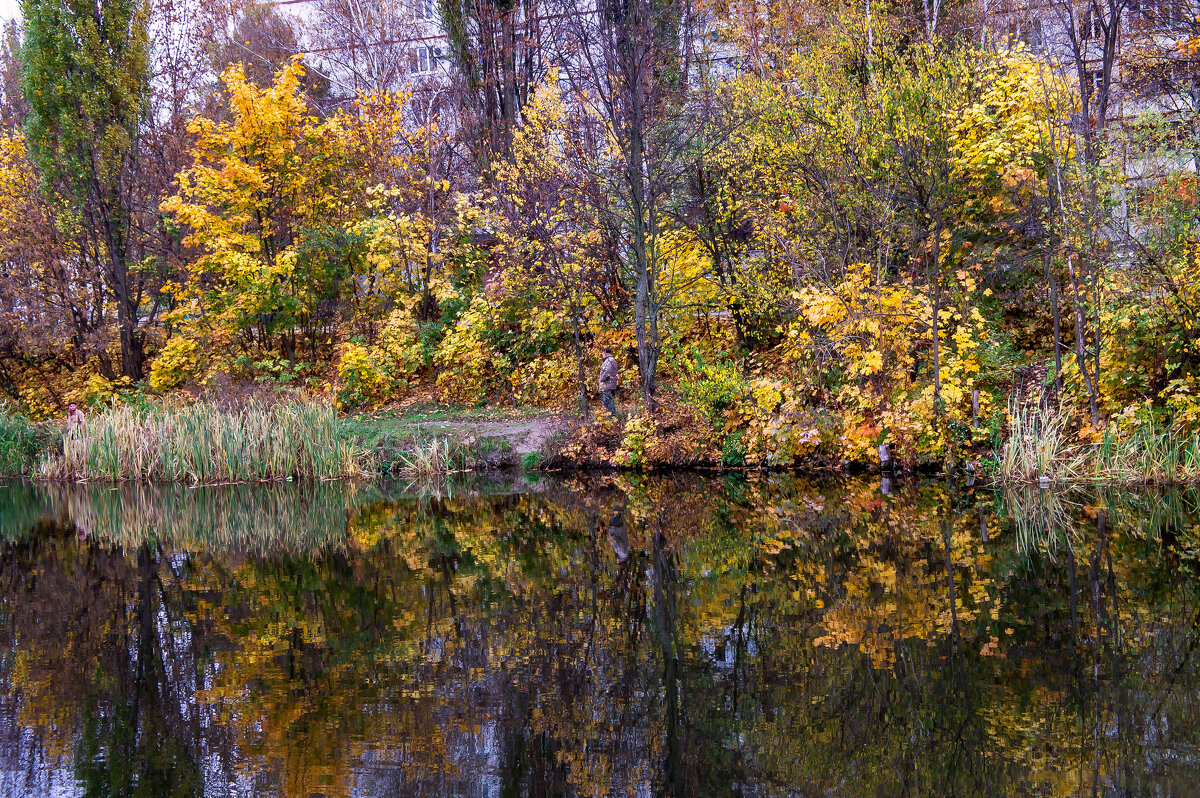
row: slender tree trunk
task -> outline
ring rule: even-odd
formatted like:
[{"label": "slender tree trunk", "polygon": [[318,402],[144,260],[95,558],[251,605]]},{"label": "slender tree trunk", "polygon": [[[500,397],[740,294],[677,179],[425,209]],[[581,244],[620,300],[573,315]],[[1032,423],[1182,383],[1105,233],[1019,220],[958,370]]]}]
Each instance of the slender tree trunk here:
[{"label": "slender tree trunk", "polygon": [[934,403],[934,417],[939,426],[942,414],[940,388],[940,313],[941,293],[940,270],[940,246],[941,230],[940,226],[935,228],[932,261],[930,268],[931,273],[933,308],[932,330],[933,336]]},{"label": "slender tree trunk", "polygon": [[1073,295],[1073,310],[1075,333],[1075,353],[1088,397],[1092,426],[1099,427],[1098,406],[1095,386],[1091,377],[1085,351],[1085,320],[1080,304],[1080,299],[1077,274],[1070,253],[1066,257]]},{"label": "slender tree trunk", "polygon": [[1043,252],[1043,257],[1046,281],[1049,288],[1051,302],[1055,371],[1055,403],[1061,401],[1062,385],[1061,332],[1061,317],[1056,280],[1051,269],[1051,256],[1049,250]]},{"label": "slender tree trunk", "polygon": [[506,155],[511,154],[512,142],[512,132],[516,118],[517,96],[515,61],[516,55],[516,33],[514,29],[513,10],[502,11],[501,32],[503,52],[499,53],[502,73],[500,77],[502,98],[501,119],[504,151]]},{"label": "slender tree trunk", "polygon": [[[640,102],[635,98],[630,126],[630,156],[627,178],[630,185],[632,201],[632,234],[636,276],[635,322],[642,392],[648,413],[653,411],[656,386],[657,342],[657,323],[653,297],[653,277],[648,248],[648,231],[649,223],[644,182],[645,154],[644,132],[640,115]],[[640,91],[635,84],[632,91]]]},{"label": "slender tree trunk", "polygon": [[134,381],[140,380],[143,375],[143,348],[137,328],[137,308],[130,285],[125,249],[118,233],[114,230],[112,221],[106,218],[104,226],[113,278],[113,290],[117,306],[119,334],[122,363],[122,376]]},{"label": "slender tree trunk", "polygon": [[571,306],[571,313],[573,329],[574,347],[576,356],[580,394],[581,410],[581,419],[587,421],[589,414],[587,396],[587,379],[581,338],[579,312],[577,305],[572,301]]},{"label": "slender tree trunk", "polygon": [[[1099,422],[1096,388],[1090,375],[1084,346],[1085,330],[1085,322],[1080,303],[1080,296],[1077,273],[1069,250],[1065,255],[1072,294],[1073,316],[1075,331],[1075,354],[1088,397],[1092,426],[1098,428]],[[1056,196],[1062,225],[1062,234],[1069,247],[1069,224],[1064,200],[1061,171],[1052,126],[1051,128],[1051,144],[1055,149],[1054,168]],[[1092,153],[1090,131],[1085,131],[1084,140],[1086,152]],[[1058,347],[1056,341],[1056,359],[1058,356]],[[1055,315],[1057,318],[1057,304],[1055,304]],[[1086,94],[1084,98],[1086,112]]]},{"label": "slender tree trunk", "polygon": [[1099,281],[1099,263],[1093,258],[1091,262],[1091,284],[1093,328],[1093,338],[1094,348],[1092,354],[1094,378],[1097,384],[1097,391],[1101,372],[1101,337],[1102,333],[1101,320],[1101,301]]}]

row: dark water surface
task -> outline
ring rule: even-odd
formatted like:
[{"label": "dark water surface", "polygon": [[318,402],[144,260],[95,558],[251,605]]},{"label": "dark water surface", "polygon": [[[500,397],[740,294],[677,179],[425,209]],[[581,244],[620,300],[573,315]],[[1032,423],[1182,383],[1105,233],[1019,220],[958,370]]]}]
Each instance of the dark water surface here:
[{"label": "dark water surface", "polygon": [[690,476],[444,485],[423,494],[398,486],[336,484],[206,489],[0,486],[0,795],[177,796],[751,796],[1200,795],[1200,495],[1189,491],[1010,492],[912,483],[882,493],[878,481],[816,483],[789,476]]}]

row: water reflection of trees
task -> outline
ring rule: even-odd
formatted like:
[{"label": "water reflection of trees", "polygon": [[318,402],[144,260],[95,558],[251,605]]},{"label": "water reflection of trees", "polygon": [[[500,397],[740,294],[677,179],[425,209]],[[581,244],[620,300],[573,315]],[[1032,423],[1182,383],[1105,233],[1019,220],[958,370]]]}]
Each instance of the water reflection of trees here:
[{"label": "water reflection of trees", "polygon": [[[1197,736],[1196,589],[1189,572],[1198,507],[1191,494],[1154,497],[1116,492],[1050,496],[904,487],[886,496],[869,483],[816,485],[793,478],[612,477],[550,483],[538,494],[458,488],[398,499],[388,487],[315,486],[225,493],[60,491],[42,497],[58,522],[4,544],[0,588],[0,726],[20,731],[4,742],[4,771],[46,772],[20,763],[56,762],[100,795],[121,784],[157,784],[150,794],[200,794],[202,784],[233,785],[244,794],[626,794],[627,788],[661,794],[1061,794],[1178,789],[1198,776],[1191,748]],[[91,526],[84,541],[66,522]]]}]

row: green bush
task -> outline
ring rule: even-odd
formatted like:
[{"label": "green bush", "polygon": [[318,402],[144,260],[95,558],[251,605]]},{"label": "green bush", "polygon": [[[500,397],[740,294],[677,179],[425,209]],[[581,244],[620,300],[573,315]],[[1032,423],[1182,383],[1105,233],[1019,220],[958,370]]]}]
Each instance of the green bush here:
[{"label": "green bush", "polygon": [[0,476],[14,476],[26,473],[31,469],[40,450],[48,443],[49,435],[46,430],[33,424],[25,417],[0,409]]},{"label": "green bush", "polygon": [[728,467],[744,466],[746,458],[746,450],[743,431],[736,430],[725,438],[722,446],[721,465]]},{"label": "green bush", "polygon": [[723,426],[725,412],[749,392],[749,384],[741,375],[733,361],[721,360],[708,365],[698,356],[687,370],[680,383],[680,389],[685,401],[716,426]]}]

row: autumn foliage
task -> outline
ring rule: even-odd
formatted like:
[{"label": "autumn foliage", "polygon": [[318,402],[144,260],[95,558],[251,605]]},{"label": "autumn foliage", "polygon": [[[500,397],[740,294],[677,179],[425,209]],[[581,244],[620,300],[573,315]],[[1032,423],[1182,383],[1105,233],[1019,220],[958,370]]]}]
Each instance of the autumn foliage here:
[{"label": "autumn foliage", "polygon": [[[779,8],[768,24],[735,3],[713,41],[744,58],[721,71],[710,52],[690,68],[656,29],[638,34],[655,74],[639,78],[614,54],[606,71],[567,58],[529,81],[516,106],[487,122],[468,121],[411,88],[372,87],[333,97],[306,55],[283,59],[272,77],[235,61],[214,74],[205,102],[180,105],[169,170],[147,184],[130,222],[145,238],[128,268],[141,293],[111,292],[111,258],[64,182],[43,174],[21,127],[8,126],[0,139],[0,374],[13,409],[37,419],[58,414],[67,398],[93,404],[187,390],[191,396],[239,382],[286,386],[331,399],[346,413],[415,399],[547,409],[583,417],[576,456],[621,465],[704,462],[776,467],[803,461],[871,461],[882,443],[907,463],[975,461],[1001,444],[1011,400],[1054,408],[1079,442],[1131,433],[1151,421],[1186,433],[1200,426],[1195,174],[1170,159],[1115,213],[1128,176],[1071,122],[1084,99],[1074,78],[1017,42],[997,38],[984,47],[948,22],[941,33],[900,13]],[[621,367],[620,419],[598,410],[595,376],[602,346],[614,348]],[[144,148],[163,115],[151,115],[126,146]],[[142,380],[128,361],[135,343],[146,358]],[[486,142],[464,140],[483,126],[495,133]]]}]

